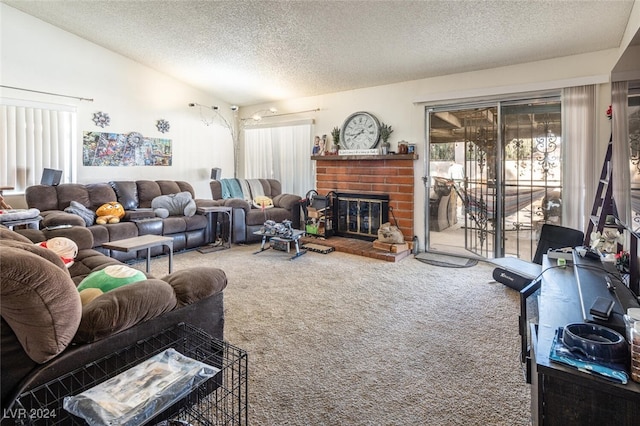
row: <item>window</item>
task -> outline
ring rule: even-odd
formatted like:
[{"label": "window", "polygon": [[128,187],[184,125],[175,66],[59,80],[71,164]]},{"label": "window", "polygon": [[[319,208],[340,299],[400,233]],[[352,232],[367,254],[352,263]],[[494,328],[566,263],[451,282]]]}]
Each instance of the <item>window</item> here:
[{"label": "window", "polygon": [[76,174],[75,146],[76,142],[76,107],[31,102],[9,99],[0,99],[0,185],[14,187],[13,193],[23,193],[28,186],[39,184],[43,169],[48,168],[63,170],[62,182],[71,182]]},{"label": "window", "polygon": [[245,170],[246,178],[267,178],[279,180],[282,185],[282,193],[298,194],[302,196],[315,187],[310,159],[312,148],[312,122],[306,122],[269,127],[245,128]]}]

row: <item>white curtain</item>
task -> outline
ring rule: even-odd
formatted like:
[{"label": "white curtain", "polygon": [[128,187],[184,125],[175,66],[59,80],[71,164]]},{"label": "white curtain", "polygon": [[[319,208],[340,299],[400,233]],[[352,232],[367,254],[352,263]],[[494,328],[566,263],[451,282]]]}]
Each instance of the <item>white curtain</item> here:
[{"label": "white curtain", "polygon": [[628,100],[628,82],[612,82],[612,133],[613,149],[612,168],[613,176],[612,180],[613,188],[613,197],[615,201],[619,219],[624,223],[632,227],[630,182],[629,141]]},{"label": "white curtain", "polygon": [[309,190],[314,188],[314,177],[310,159],[312,148],[312,122],[306,122],[295,124],[287,124],[278,126],[246,128],[244,136],[245,168],[245,178],[268,178],[280,180],[282,186],[282,192],[304,196]]},{"label": "white curtain", "polygon": [[564,161],[563,188],[562,200],[563,204],[563,226],[585,231],[587,226],[594,200],[603,160],[604,150],[598,143],[596,135],[596,89],[594,85],[566,88],[562,92],[563,150]]},{"label": "white curtain", "polygon": [[13,191],[6,191],[6,193],[23,193],[28,186],[39,184],[44,167],[63,170],[62,182],[73,182],[77,167],[75,158],[76,111],[71,107],[64,107],[3,99],[0,105],[0,185],[14,187]]}]

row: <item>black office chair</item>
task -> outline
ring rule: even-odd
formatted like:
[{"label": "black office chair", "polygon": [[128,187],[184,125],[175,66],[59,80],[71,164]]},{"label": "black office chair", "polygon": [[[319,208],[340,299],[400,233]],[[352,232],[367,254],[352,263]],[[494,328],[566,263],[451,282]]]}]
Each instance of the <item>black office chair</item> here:
[{"label": "black office chair", "polygon": [[568,247],[575,247],[583,245],[584,237],[584,233],[581,231],[561,226],[550,224],[543,224],[535,255],[532,261],[533,262],[540,265],[542,264],[543,255],[547,253],[549,249],[558,249]]}]

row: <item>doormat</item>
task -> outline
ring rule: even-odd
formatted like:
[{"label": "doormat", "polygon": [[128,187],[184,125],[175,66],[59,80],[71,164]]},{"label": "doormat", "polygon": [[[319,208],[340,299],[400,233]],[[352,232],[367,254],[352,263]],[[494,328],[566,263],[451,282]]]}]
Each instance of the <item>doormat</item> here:
[{"label": "doormat", "polygon": [[464,257],[427,252],[416,254],[415,258],[420,261],[427,264],[440,267],[459,268],[465,268],[475,266],[478,262],[478,260]]},{"label": "doormat", "polygon": [[311,243],[306,243],[302,245],[302,248],[306,250],[323,254],[327,254],[334,251],[334,247],[325,246],[317,244]]}]

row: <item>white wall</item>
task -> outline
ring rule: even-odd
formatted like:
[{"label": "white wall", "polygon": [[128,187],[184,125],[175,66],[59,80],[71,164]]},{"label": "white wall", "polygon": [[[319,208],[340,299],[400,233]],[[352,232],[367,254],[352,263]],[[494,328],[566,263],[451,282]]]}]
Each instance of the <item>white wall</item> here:
[{"label": "white wall", "polygon": [[[1,97],[77,106],[78,140],[77,156],[79,168],[75,181],[83,183],[100,182],[112,180],[158,179],[183,180],[190,182],[195,188],[197,197],[210,199],[209,180],[211,167],[222,167],[223,177],[233,177],[233,151],[230,133],[223,127],[215,125],[207,127],[200,120],[198,108],[189,108],[187,103],[194,102],[209,105],[218,105],[231,116],[229,106],[208,94],[59,29],[5,5],[0,3],[0,85],[9,86],[95,99],[89,102],[4,88],[0,88]],[[148,137],[172,139],[173,165],[169,167],[85,167],[81,165],[81,140],[83,131],[101,131],[119,133],[139,132]],[[99,111],[109,113],[111,125],[103,129],[93,124],[93,114]],[[163,134],[156,129],[157,119],[164,119],[170,122],[170,132]],[[10,201],[14,207],[20,206],[21,200],[11,196]],[[108,25],[107,21],[96,25]]]}]

